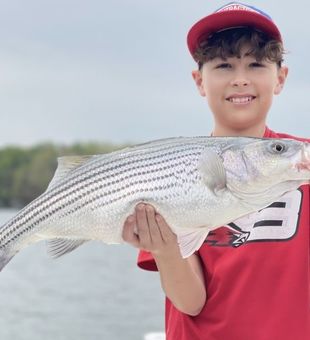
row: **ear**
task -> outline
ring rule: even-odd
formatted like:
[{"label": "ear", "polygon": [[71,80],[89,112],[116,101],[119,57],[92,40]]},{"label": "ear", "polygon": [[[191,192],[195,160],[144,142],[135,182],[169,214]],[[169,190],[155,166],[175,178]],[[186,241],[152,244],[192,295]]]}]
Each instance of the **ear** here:
[{"label": "ear", "polygon": [[288,73],[288,67],[286,66],[281,66],[281,67],[278,71],[278,82],[275,88],[274,93],[276,95],[280,94],[284,86]]},{"label": "ear", "polygon": [[201,96],[206,96],[206,94],[203,85],[202,71],[198,70],[194,70],[193,72],[192,70],[192,76],[196,85]]}]

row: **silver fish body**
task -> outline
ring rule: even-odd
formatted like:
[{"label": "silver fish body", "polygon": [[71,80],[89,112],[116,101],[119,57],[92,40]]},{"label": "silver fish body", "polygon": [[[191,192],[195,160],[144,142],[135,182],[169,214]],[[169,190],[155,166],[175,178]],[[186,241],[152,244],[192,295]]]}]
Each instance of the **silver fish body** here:
[{"label": "silver fish body", "polygon": [[86,241],[100,240],[106,243],[122,243],[122,229],[126,218],[133,211],[136,204],[140,202],[151,203],[166,220],[178,237],[182,256],[187,257],[200,247],[210,230],[229,223],[242,216],[267,206],[286,192],[297,188],[310,180],[310,144],[297,141],[227,137],[181,137],[155,141],[108,154],[83,157],[60,157],[57,171],[47,190],[23,209],[0,229],[0,269],[20,250],[32,243],[42,240],[49,240],[51,253],[56,257],[73,250]]}]

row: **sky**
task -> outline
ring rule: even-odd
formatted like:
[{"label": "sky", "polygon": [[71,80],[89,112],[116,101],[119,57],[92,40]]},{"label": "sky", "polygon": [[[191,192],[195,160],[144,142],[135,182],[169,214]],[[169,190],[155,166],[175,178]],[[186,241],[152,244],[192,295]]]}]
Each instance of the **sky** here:
[{"label": "sky", "polygon": [[[11,145],[30,145],[45,142],[64,144],[83,142],[137,143],[164,137],[178,136],[209,135],[212,129],[212,116],[205,100],[198,93],[190,74],[196,66],[187,49],[186,36],[189,29],[196,21],[209,14],[229,1],[172,0],[0,0],[0,113],[2,117],[0,128],[0,147]],[[287,53],[285,62],[289,68],[289,76],[282,94],[276,97],[269,115],[268,125],[274,130],[309,137],[310,97],[309,73],[310,39],[308,32],[310,2],[303,0],[293,2],[273,1],[248,1],[249,5],[258,6],[272,17],[282,32]]]}]

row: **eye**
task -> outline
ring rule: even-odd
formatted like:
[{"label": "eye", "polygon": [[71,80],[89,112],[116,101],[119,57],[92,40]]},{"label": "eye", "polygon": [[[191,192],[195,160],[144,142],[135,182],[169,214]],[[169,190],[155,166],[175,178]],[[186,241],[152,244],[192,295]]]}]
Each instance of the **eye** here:
[{"label": "eye", "polygon": [[260,68],[258,67],[263,67],[265,66],[261,63],[257,62],[252,62],[250,65],[250,67],[256,68],[256,67]]},{"label": "eye", "polygon": [[231,64],[227,63],[221,63],[217,65],[216,64],[216,69],[224,69],[231,68]]},{"label": "eye", "polygon": [[274,143],[271,148],[273,149],[271,150],[275,153],[279,154],[283,153],[286,149],[284,144],[277,142],[278,143]]}]

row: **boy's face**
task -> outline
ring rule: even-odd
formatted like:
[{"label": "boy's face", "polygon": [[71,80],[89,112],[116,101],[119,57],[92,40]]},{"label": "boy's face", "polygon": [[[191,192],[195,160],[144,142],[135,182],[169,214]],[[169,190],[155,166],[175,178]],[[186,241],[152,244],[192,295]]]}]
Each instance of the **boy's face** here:
[{"label": "boy's face", "polygon": [[279,68],[274,62],[272,63],[265,60],[258,63],[254,57],[246,54],[247,48],[243,48],[240,58],[236,57],[232,57],[225,60],[218,58],[206,62],[200,71],[196,70],[192,74],[201,95],[206,97],[210,108],[213,113],[215,122],[215,130],[242,134],[242,131],[247,131],[254,127],[262,127],[264,130],[266,117],[272,103],[273,96],[280,93],[284,84],[288,71],[286,67]]}]

